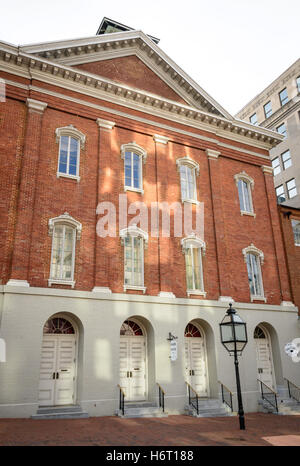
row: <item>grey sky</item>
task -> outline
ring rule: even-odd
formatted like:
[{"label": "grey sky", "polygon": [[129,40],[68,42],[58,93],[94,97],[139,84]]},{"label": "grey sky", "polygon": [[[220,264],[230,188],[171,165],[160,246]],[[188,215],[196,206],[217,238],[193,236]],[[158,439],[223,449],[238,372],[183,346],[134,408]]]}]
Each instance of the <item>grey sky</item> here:
[{"label": "grey sky", "polygon": [[190,0],[153,0],[149,2],[134,0],[113,0],[106,2],[99,0],[54,0],[50,1],[34,0],[13,0],[1,5],[0,39],[17,45],[80,37],[94,36],[101,20],[105,16],[159,38],[159,45],[174,61],[231,114],[235,113],[294,62],[299,58],[299,35],[300,1],[296,0]]}]

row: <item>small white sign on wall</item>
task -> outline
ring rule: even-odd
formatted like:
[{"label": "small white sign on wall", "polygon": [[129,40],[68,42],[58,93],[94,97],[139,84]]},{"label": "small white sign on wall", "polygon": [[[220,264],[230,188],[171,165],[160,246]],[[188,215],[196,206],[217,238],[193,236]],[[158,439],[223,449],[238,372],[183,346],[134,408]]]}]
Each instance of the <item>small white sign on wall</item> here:
[{"label": "small white sign on wall", "polygon": [[0,362],[6,362],[6,347],[5,340],[1,338],[0,339]]},{"label": "small white sign on wall", "polygon": [[177,353],[178,355],[177,346],[177,341],[173,339],[173,340],[170,341],[170,357],[171,361],[176,361],[177,359]]}]

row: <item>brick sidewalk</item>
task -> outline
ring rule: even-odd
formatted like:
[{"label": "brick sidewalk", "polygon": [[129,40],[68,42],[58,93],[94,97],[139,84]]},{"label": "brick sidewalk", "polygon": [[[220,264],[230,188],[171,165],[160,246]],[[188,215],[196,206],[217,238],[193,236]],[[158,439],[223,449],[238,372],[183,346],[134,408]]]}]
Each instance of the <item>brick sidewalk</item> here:
[{"label": "brick sidewalk", "polygon": [[161,446],[197,446],[208,445],[212,446],[237,445],[241,446],[300,445],[300,416],[282,416],[259,413],[250,413],[245,415],[246,431],[240,431],[238,417],[212,418],[197,418],[181,415],[164,418],[151,418],[123,419],[116,417],[103,417],[83,419],[63,420],[2,419],[0,419],[0,446],[48,446],[52,445],[65,446],[87,446],[91,445],[108,446],[142,446],[146,445]]}]

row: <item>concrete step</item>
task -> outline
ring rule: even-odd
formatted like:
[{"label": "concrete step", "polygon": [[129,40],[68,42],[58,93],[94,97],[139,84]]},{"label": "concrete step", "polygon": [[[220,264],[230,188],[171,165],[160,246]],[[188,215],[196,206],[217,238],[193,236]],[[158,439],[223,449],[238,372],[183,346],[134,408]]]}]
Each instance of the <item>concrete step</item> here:
[{"label": "concrete step", "polygon": [[117,410],[116,413],[117,416],[125,418],[133,418],[154,417],[166,417],[169,415],[165,412],[164,414],[162,411],[155,403],[151,402],[142,402],[138,403],[136,402],[134,403],[125,403],[124,410],[124,416],[121,411],[122,410]]},{"label": "concrete step", "polygon": [[89,418],[89,413],[82,411],[81,407],[77,405],[72,406],[68,406],[60,407],[61,406],[40,408],[37,410],[37,414],[31,416],[32,419],[66,419],[85,418]]},{"label": "concrete step", "polygon": [[219,399],[205,399],[207,400],[202,400],[198,402],[198,408],[199,414],[197,415],[196,409],[191,405],[186,405],[185,410],[188,415],[196,417],[220,417],[235,416],[236,413],[231,412],[230,408],[226,405],[222,403]]}]

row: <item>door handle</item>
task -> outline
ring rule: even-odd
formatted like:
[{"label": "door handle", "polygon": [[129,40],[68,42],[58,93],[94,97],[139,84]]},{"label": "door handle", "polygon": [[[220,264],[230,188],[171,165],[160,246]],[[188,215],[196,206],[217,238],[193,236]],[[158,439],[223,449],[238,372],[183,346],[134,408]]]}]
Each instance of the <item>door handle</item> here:
[{"label": "door handle", "polygon": [[132,377],[132,372],[130,372],[130,377]]},{"label": "door handle", "polygon": [[57,371],[56,375],[56,379],[60,378],[59,377],[59,373]]},{"label": "door handle", "polygon": [[55,378],[56,373],[54,372],[53,371],[52,378],[52,379],[56,379]]}]

